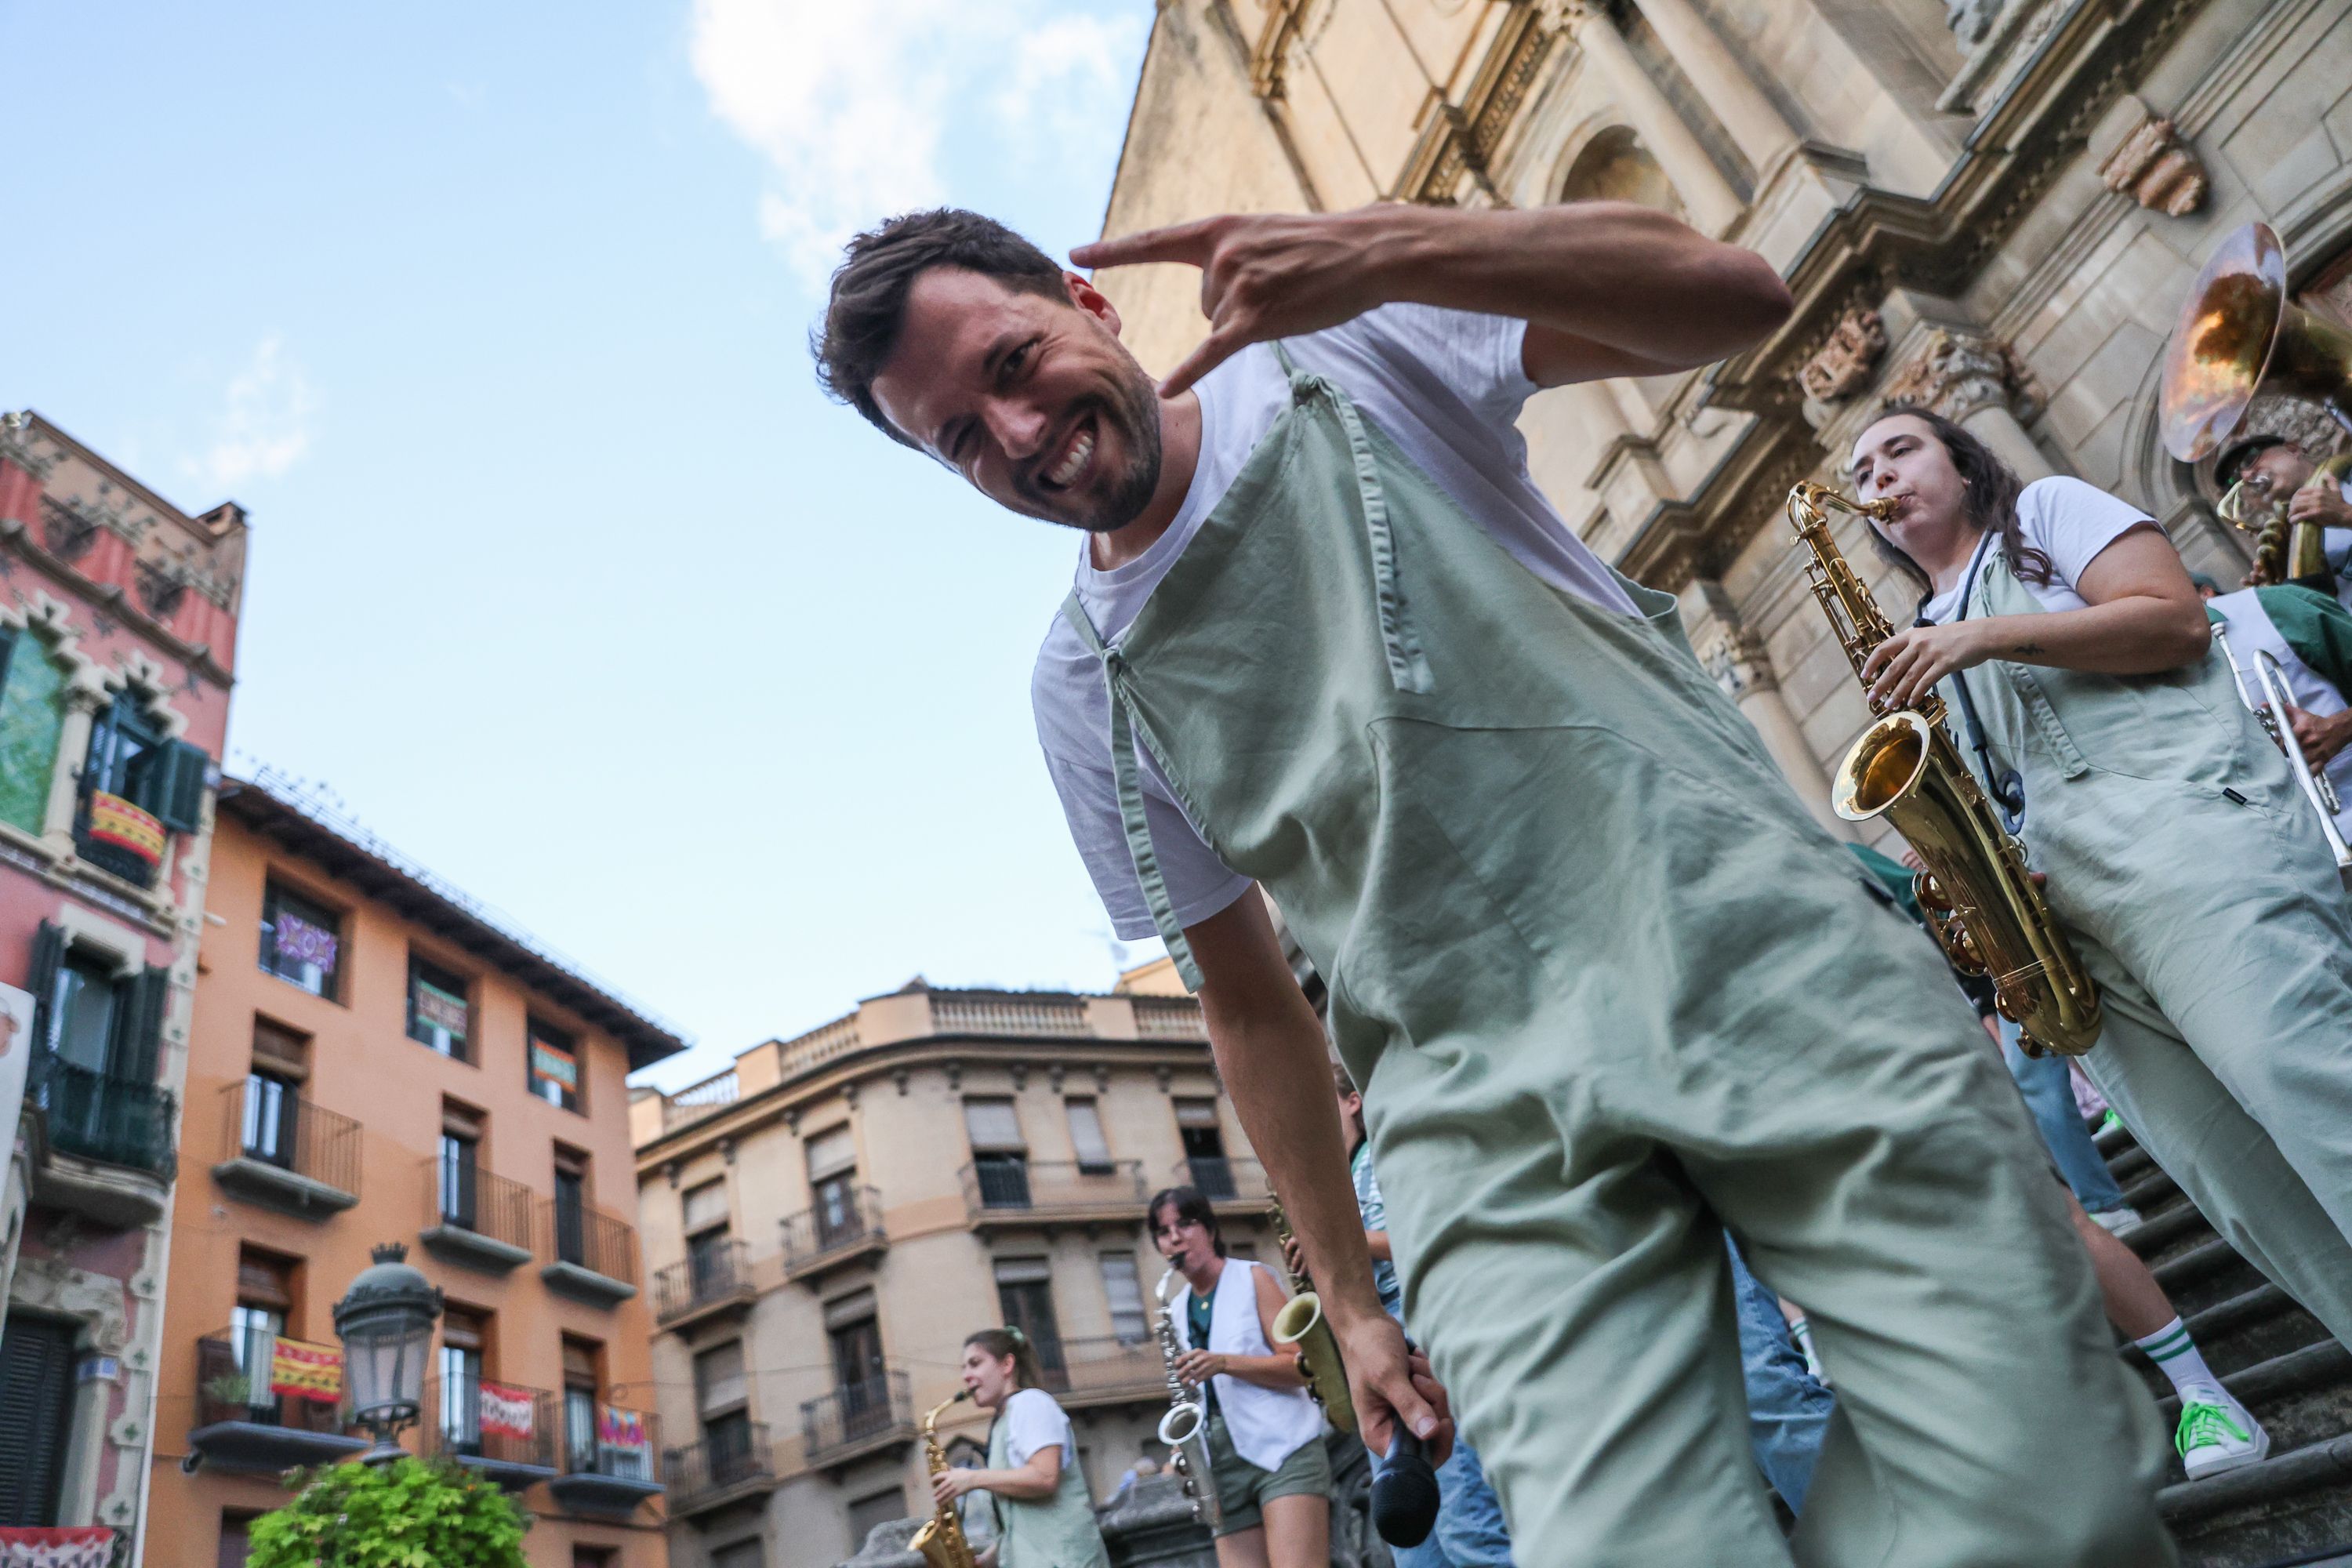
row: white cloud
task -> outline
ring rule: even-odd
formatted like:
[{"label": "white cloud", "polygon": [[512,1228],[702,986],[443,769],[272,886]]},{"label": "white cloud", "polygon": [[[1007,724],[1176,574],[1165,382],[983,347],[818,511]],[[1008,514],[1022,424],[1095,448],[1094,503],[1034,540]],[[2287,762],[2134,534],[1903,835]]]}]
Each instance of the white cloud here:
[{"label": "white cloud", "polygon": [[762,230],[813,282],[828,275],[844,238],[884,215],[948,200],[940,151],[950,136],[959,151],[1017,163],[1047,155],[1054,135],[1116,136],[1131,83],[1124,79],[1144,17],[1098,15],[1061,0],[696,0],[689,58],[715,114],[768,161],[772,180],[757,208]]},{"label": "white cloud", "polygon": [[201,457],[186,465],[190,470],[219,487],[233,487],[253,478],[274,478],[289,469],[308,448],[310,419],[319,399],[300,367],[286,354],[281,338],[273,333],[262,338],[246,366],[229,380],[225,389],[225,405],[214,442]]}]

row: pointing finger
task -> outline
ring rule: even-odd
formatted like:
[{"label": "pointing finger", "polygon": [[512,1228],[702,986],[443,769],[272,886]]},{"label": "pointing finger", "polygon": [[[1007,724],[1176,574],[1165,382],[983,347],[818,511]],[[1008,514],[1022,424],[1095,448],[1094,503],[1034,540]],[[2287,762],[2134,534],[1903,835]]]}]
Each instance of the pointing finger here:
[{"label": "pointing finger", "polygon": [[1089,269],[1149,262],[1172,262],[1204,266],[1213,248],[1217,218],[1209,218],[1092,242],[1074,248],[1069,257],[1074,265]]},{"label": "pointing finger", "polygon": [[1229,324],[1213,331],[1160,384],[1160,395],[1165,399],[1180,395],[1211,370],[1254,340],[1253,334],[1245,328]]}]

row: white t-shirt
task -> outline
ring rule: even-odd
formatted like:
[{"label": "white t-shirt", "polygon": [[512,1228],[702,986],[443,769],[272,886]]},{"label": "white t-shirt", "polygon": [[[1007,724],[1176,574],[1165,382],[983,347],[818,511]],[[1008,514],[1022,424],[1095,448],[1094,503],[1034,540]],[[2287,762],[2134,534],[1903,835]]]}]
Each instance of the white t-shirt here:
[{"label": "white t-shirt", "polygon": [[[2049,583],[2023,583],[2044,610],[2057,612],[2088,607],[2074,586],[2095,558],[2121,535],[2152,520],[2126,502],[2078,479],[2053,475],[2027,484],[2019,497],[2017,510],[2024,541],[2048,556],[2054,573]],[[1959,606],[1963,584],[1929,600],[1921,614],[1939,625],[1950,620]],[[1986,558],[2002,548],[1997,536],[1986,545]],[[1973,615],[1983,615],[1980,599]]]},{"label": "white t-shirt", "polygon": [[[1326,374],[1486,531],[1543,582],[1628,616],[1637,611],[1620,582],[1555,510],[1527,472],[1525,442],[1513,422],[1535,387],[1522,366],[1523,321],[1391,303],[1340,326],[1285,343],[1297,366]],[[1033,679],[1033,705],[1040,742],[1076,842],[1120,938],[1133,941],[1156,934],[1122,829],[1108,745],[1109,710],[1101,667],[1075,629],[1057,614],[1040,650]],[[1097,571],[1082,541],[1075,585],[1087,614],[1107,642],[1119,637],[1194,536],[1289,398],[1287,381],[1273,346],[1257,343],[1234,355],[1197,384],[1202,419],[1201,458],[1176,520],[1142,557],[1110,571]],[[1146,815],[1179,924],[1189,925],[1224,910],[1249,887],[1249,880],[1225,867],[1190,823],[1147,752],[1140,756]]]},{"label": "white t-shirt", "polygon": [[1061,1447],[1065,1474],[1077,1463],[1071,1420],[1049,1393],[1040,1389],[1024,1388],[1009,1395],[997,1419],[1006,1424],[1006,1452],[1010,1468],[1020,1468],[1038,1452],[1051,1446]]}]

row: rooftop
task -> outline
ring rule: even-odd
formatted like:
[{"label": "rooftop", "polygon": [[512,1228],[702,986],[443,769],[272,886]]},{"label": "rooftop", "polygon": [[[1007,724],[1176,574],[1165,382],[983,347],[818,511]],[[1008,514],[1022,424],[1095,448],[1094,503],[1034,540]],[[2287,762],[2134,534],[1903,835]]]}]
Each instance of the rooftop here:
[{"label": "rooftop", "polygon": [[678,1029],[527,931],[517,922],[410,859],[323,801],[316,792],[264,767],[250,779],[223,778],[219,797],[219,813],[314,862],[336,879],[376,900],[622,1041],[633,1071],[686,1049],[690,1041]]}]

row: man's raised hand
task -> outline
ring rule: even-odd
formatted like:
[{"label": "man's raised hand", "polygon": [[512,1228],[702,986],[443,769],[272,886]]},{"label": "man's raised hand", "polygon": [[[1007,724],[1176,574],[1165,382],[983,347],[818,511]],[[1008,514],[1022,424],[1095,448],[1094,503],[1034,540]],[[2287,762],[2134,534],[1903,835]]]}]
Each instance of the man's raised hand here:
[{"label": "man's raised hand", "polygon": [[1391,205],[1335,215],[1219,216],[1078,247],[1070,255],[1074,266],[1097,268],[1155,262],[1192,265],[1202,271],[1202,310],[1212,325],[1209,334],[1160,385],[1162,397],[1180,395],[1213,367],[1250,343],[1301,335],[1336,326],[1383,302],[1377,268],[1394,254],[1411,214]]}]

